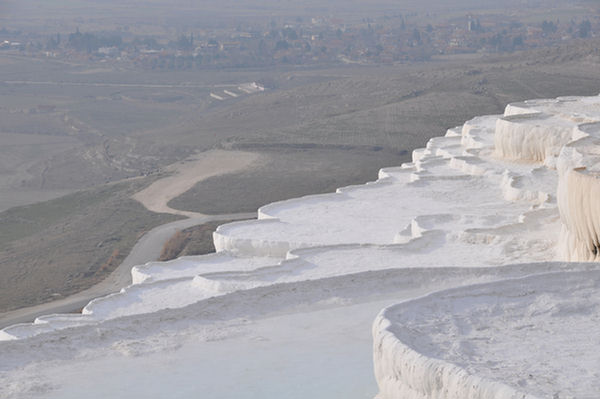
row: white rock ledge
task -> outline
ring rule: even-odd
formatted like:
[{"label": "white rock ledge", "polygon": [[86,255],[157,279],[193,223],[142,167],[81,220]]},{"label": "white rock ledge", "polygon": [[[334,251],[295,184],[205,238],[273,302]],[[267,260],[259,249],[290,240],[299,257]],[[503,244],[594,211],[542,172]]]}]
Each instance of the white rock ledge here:
[{"label": "white rock ledge", "polygon": [[427,398],[498,399],[511,398],[593,398],[600,392],[600,353],[597,348],[600,338],[597,322],[600,318],[600,271],[550,273],[447,290],[386,308],[377,317],[373,325],[375,374],[380,388],[379,398],[423,399]]}]

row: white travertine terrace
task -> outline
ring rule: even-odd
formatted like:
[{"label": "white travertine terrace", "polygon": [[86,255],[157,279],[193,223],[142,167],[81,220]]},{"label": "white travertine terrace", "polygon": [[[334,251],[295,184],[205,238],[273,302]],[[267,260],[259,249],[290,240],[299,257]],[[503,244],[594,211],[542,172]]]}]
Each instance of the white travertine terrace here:
[{"label": "white travertine terrace", "polygon": [[600,99],[596,97],[581,98],[577,97],[567,97],[554,100],[535,100],[508,106],[504,116],[497,121],[495,137],[496,154],[501,157],[524,161],[534,161],[543,162],[549,167],[557,170],[559,179],[557,187],[557,197],[562,223],[559,250],[560,257],[565,260],[580,261],[591,261],[600,259],[600,170]]},{"label": "white travertine terrace", "polygon": [[[600,317],[599,274],[590,272],[571,275],[563,272],[452,290],[387,308],[378,317],[373,325],[375,374],[380,388],[379,398],[423,399],[428,398],[483,398],[590,397],[600,392],[598,366],[600,358],[595,347],[600,340],[595,324]],[[501,163],[503,159],[530,164],[543,164],[546,171],[555,170],[558,177],[556,192],[557,205],[561,221],[556,258],[571,261],[598,261],[600,255],[600,97],[583,98],[559,98],[555,100],[535,100],[507,106],[504,116],[497,118],[494,137],[495,155]]]},{"label": "white travertine terrace", "polygon": [[600,136],[600,122],[581,125],[580,129],[586,136],[567,145],[562,150],[557,163],[559,179],[557,194],[559,199],[558,203],[562,221],[561,237],[559,249],[563,260],[575,260],[596,261],[600,259]]},{"label": "white travertine terrace", "polygon": [[411,399],[438,398],[490,399],[495,398],[519,399],[550,398],[595,398],[600,390],[599,356],[597,350],[600,334],[597,325],[600,314],[600,270],[581,272],[540,274],[518,279],[463,287],[439,292],[387,308],[377,317],[373,327],[375,372],[381,390],[379,397]]},{"label": "white travertine terrace", "polygon": [[[540,378],[518,379],[514,375],[535,369],[535,376],[560,370],[560,358],[587,349],[578,342],[589,338],[598,344],[597,335],[584,333],[597,316],[597,274],[594,263],[560,263],[556,261],[586,261],[599,259],[600,211],[600,145],[600,97],[567,97],[550,100],[534,100],[508,105],[503,115],[480,116],[429,141],[425,148],[413,151],[413,162],[380,170],[378,181],[339,189],[334,193],[308,196],[267,205],[259,209],[259,220],[221,225],[213,235],[217,253],[137,266],[132,269],[133,284],[117,293],[89,302],[81,315],[50,315],[0,331],[0,379],[9,382],[0,388],[0,397],[16,397],[30,386],[22,366],[51,360],[58,352],[68,363],[72,356],[113,356],[110,348],[123,347],[123,341],[142,339],[160,347],[164,334],[183,335],[201,328],[204,339],[211,340],[224,334],[222,325],[242,317],[257,324],[274,314],[291,314],[382,301],[393,303],[440,292],[382,310],[373,326],[375,369],[380,398],[525,398],[596,394],[598,374],[567,372],[549,382]],[[578,334],[575,339],[564,329],[556,328],[551,347],[535,347],[544,334],[530,333],[538,326],[548,326],[552,320],[568,322]],[[319,320],[312,327],[313,332],[346,319],[350,326],[354,316],[350,311],[336,320]],[[585,366],[598,371],[600,355],[594,349],[587,354]],[[554,355],[531,365],[528,347]],[[93,332],[108,329],[120,332],[111,339]],[[568,306],[560,303],[570,291],[575,296]],[[517,343],[522,344],[518,352],[501,350]],[[547,308],[589,316],[590,320]],[[448,328],[435,328],[441,319]],[[525,283],[532,291],[518,291]],[[347,334],[358,334],[359,326]]]}]

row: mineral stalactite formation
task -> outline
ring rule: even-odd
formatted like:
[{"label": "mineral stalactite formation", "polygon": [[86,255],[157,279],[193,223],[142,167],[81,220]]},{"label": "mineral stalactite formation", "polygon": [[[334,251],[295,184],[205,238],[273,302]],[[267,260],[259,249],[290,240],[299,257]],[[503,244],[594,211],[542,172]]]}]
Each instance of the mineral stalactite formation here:
[{"label": "mineral stalactite formation", "polygon": [[557,170],[558,175],[557,196],[562,225],[559,245],[561,258],[570,261],[588,261],[597,260],[599,255],[600,223],[600,196],[598,176],[600,169],[600,102],[597,97],[582,98],[574,97],[567,97],[554,100],[535,100],[509,105],[506,109],[504,116],[497,120],[495,135],[496,154],[501,157],[517,161],[535,161],[544,163],[548,168]]}]

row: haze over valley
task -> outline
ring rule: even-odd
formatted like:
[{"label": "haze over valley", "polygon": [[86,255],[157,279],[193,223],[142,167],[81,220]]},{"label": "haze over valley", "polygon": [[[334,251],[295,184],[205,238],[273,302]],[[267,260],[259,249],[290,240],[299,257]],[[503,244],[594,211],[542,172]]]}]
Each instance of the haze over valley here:
[{"label": "haze over valley", "polygon": [[[536,378],[526,384],[478,359],[491,353],[450,350],[452,338],[435,332],[427,315],[401,316],[449,300],[445,289],[456,289],[459,297],[469,298],[471,283],[498,297],[497,313],[511,318],[510,298],[498,293],[493,282],[525,278],[523,284],[548,293],[558,308],[567,294],[552,274],[568,270],[571,284],[591,280],[574,302],[595,290],[594,263],[580,264],[596,247],[580,234],[578,213],[566,215],[557,193],[561,166],[594,168],[595,158],[578,144],[579,133],[564,142],[540,137],[544,159],[518,159],[528,139],[512,137],[518,148],[501,153],[498,135],[518,132],[530,122],[500,129],[497,120],[526,118],[514,115],[541,113],[541,131],[569,125],[595,145],[596,97],[600,92],[600,9],[595,1],[494,1],[259,2],[26,0],[0,4],[0,271],[0,338],[17,340],[0,343],[0,379],[10,382],[0,392],[6,397],[77,397],[93,389],[95,397],[115,395],[91,382],[71,384],[63,377],[89,361],[98,369],[99,381],[116,377],[110,369],[163,363],[164,358],[180,359],[182,398],[203,393],[215,397],[388,397],[417,382],[391,378],[396,365],[386,350],[399,350],[427,370],[420,356],[433,356],[531,395],[564,394]],[[494,320],[480,315],[474,299],[443,327],[460,329],[459,318],[497,328]],[[198,384],[183,370],[205,354],[215,360],[215,370],[202,369]],[[415,337],[397,325],[402,323],[428,331],[432,345],[401,346]],[[559,388],[580,394],[596,389],[567,374]],[[522,319],[542,299],[532,296],[514,308]],[[223,370],[234,362],[235,389],[227,393]],[[277,375],[279,356],[297,357],[285,375]],[[133,380],[158,379],[167,393],[168,382],[138,369]],[[377,313],[387,305],[432,293],[430,297]],[[513,351],[507,351],[507,362],[526,368]],[[39,356],[23,350],[32,343],[43,348]],[[563,99],[519,106],[526,99]],[[328,380],[315,377],[341,366]],[[424,398],[436,394],[423,391],[405,396]],[[291,349],[297,339],[307,355]],[[538,283],[527,274],[548,274]],[[385,349],[372,351],[373,338]],[[140,387],[130,397],[147,396]],[[63,333],[67,343],[53,346]],[[396,285],[414,282],[414,290]],[[51,364],[59,371],[40,372]],[[81,352],[65,354],[81,344]]]}]

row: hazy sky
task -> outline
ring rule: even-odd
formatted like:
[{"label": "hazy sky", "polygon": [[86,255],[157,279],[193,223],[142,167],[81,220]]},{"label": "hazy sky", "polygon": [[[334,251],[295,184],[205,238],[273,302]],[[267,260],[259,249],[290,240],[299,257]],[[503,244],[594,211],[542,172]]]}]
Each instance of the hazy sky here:
[{"label": "hazy sky", "polygon": [[398,14],[418,13],[422,16],[464,15],[468,13],[484,12],[492,9],[505,11],[513,16],[518,8],[522,12],[527,9],[540,11],[552,9],[556,7],[567,8],[571,4],[580,3],[580,0],[561,1],[551,0],[457,0],[450,1],[434,0],[375,0],[371,1],[357,0],[264,0],[258,1],[218,0],[10,0],[0,2],[0,27],[30,31],[42,31],[46,32],[59,31],[68,32],[76,26],[88,30],[109,30],[125,26],[133,27],[147,24],[164,27],[210,27],[225,23],[230,24],[234,21],[260,21],[272,19],[284,20],[299,17],[327,16],[341,19],[345,22],[359,21],[366,17],[374,18]]}]

